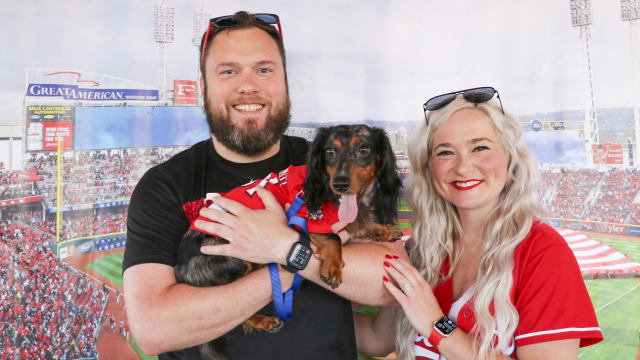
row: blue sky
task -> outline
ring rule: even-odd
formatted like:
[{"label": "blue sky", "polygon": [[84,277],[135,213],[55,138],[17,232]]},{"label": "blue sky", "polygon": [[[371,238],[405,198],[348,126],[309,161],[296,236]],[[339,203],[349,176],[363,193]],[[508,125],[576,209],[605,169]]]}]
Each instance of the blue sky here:
[{"label": "blue sky", "polygon": [[[492,85],[499,89],[506,109],[516,115],[584,108],[585,100],[582,52],[577,29],[570,27],[569,0],[500,0],[468,1],[464,0],[350,1],[235,0],[226,1],[166,0],[167,5],[176,7],[175,42],[167,46],[167,86],[175,79],[193,80],[196,76],[197,52],[191,42],[193,11],[200,8],[216,16],[244,9],[254,12],[276,12],[281,17],[288,63],[293,122],[317,121],[416,120],[421,118],[421,104],[428,98],[439,93],[481,85]],[[25,87],[25,68],[54,68],[106,74],[154,86],[158,85],[159,49],[153,38],[153,0],[73,0],[49,1],[26,0],[22,1],[3,1],[0,16],[0,34],[6,51],[0,59],[0,124],[22,124]],[[592,0],[593,16],[591,53],[596,107],[630,106],[632,100],[630,24],[620,21],[620,1]]]}]

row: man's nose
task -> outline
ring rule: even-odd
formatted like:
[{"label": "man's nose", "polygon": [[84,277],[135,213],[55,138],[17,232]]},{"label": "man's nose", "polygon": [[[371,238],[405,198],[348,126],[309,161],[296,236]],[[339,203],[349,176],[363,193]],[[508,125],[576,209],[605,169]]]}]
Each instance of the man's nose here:
[{"label": "man's nose", "polygon": [[251,94],[259,92],[259,87],[254,74],[248,72],[240,75],[239,83],[238,88],[238,92],[241,94]]}]

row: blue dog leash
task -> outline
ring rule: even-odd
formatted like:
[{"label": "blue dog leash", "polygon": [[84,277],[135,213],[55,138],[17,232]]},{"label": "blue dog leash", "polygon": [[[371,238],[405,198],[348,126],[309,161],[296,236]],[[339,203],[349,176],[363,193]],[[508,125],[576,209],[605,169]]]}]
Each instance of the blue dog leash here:
[{"label": "blue dog leash", "polygon": [[[269,267],[272,290],[276,311],[280,320],[285,321],[289,320],[292,314],[293,300],[293,293],[300,288],[303,278],[296,273],[294,276],[293,286],[283,294],[282,293],[281,285],[279,275],[278,264],[270,262]],[[303,205],[305,201],[298,195],[292,204],[289,208],[286,213],[288,220],[288,226],[295,230],[301,231],[307,235],[307,220],[299,216],[295,215]]]}]

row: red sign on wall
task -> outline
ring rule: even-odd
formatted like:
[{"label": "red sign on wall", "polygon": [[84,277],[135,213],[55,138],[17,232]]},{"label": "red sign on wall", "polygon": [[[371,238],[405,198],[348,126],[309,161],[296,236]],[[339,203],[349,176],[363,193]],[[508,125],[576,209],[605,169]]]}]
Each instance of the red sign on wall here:
[{"label": "red sign on wall", "polygon": [[16,199],[6,200],[0,201],[0,207],[6,207],[16,205],[20,205],[28,203],[37,202],[42,200],[42,198],[39,194],[38,196]]},{"label": "red sign on wall", "polygon": [[622,144],[616,144],[606,143],[604,144],[592,144],[593,156],[593,164],[623,164],[623,149]]},{"label": "red sign on wall", "polygon": [[27,113],[26,144],[27,151],[53,151],[57,150],[58,144],[58,137],[62,137],[63,150],[73,149],[73,132],[75,112],[73,107],[69,106],[27,106]]},{"label": "red sign on wall", "polygon": [[174,103],[191,104],[197,104],[197,85],[196,81],[178,80],[174,80]]}]

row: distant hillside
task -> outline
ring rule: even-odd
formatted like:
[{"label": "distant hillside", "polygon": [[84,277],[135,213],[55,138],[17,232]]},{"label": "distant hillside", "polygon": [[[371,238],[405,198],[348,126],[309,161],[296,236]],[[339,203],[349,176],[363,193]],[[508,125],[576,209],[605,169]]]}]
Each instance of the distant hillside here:
[{"label": "distant hillside", "polygon": [[[630,137],[633,144],[635,142],[633,108],[629,107],[621,107],[617,108],[603,108],[597,110],[599,134],[601,142],[621,143],[626,144]],[[568,122],[574,125],[569,127],[575,129],[580,128],[584,120],[584,110],[566,110],[555,112],[530,114],[517,116],[523,125],[527,126],[534,120],[539,120],[543,122],[548,122],[559,121]],[[365,119],[363,122],[326,122],[321,123],[313,122],[292,122],[292,126],[299,127],[315,128],[325,126],[331,126],[343,124],[352,124],[363,123],[375,127],[384,128],[390,130],[398,129],[403,127],[407,132],[421,124],[421,121],[394,121]]]},{"label": "distant hillside", "polygon": [[402,127],[406,130],[410,130],[419,125],[421,123],[418,121],[394,121],[372,120],[367,119],[361,122],[325,122],[321,123],[313,122],[292,122],[290,126],[299,127],[316,128],[326,126],[332,126],[344,124],[365,124],[372,127],[382,128],[391,130],[398,129]]}]

